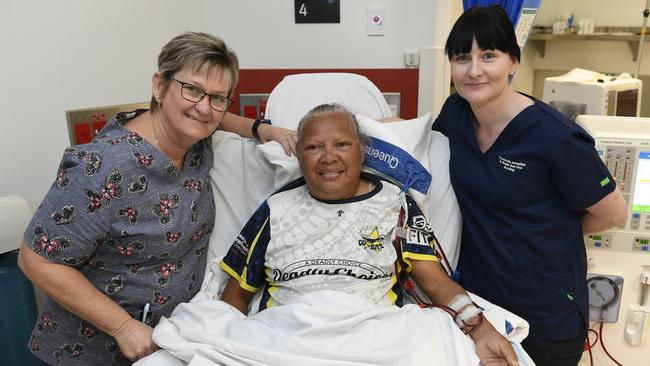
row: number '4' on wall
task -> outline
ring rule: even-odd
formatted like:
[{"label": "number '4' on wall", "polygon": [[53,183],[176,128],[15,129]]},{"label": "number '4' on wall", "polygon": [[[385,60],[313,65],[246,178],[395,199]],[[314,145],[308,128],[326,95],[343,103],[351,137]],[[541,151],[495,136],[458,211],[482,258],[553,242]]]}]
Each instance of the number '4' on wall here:
[{"label": "number '4' on wall", "polygon": [[339,0],[295,0],[294,12],[296,24],[301,23],[340,23],[340,4]]}]

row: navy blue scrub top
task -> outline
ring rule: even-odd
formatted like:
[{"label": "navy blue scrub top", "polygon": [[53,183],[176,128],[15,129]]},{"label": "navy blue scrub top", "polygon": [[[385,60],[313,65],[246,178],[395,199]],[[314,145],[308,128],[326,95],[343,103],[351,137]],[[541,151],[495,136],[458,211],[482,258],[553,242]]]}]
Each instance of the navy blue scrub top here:
[{"label": "navy blue scrub top", "polygon": [[463,216],[462,242],[458,266],[461,286],[526,319],[530,324],[530,337],[536,339],[558,340],[575,338],[579,333],[581,316],[586,323],[588,315],[588,298],[586,282],[586,255],[580,219],[586,208],[596,203],[616,188],[615,182],[594,148],[594,140],[580,127],[547,105],[537,100],[513,119],[487,151],[481,152],[474,133],[475,118],[468,103],[457,94],[449,97],[432,128],[448,137],[450,145],[450,176]]}]

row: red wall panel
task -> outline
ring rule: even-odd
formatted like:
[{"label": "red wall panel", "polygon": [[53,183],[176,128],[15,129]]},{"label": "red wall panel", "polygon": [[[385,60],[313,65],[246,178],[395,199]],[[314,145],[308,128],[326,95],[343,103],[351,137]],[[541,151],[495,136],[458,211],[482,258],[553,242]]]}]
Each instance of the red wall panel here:
[{"label": "red wall panel", "polygon": [[405,119],[417,118],[418,79],[419,75],[417,69],[242,69],[240,72],[240,80],[233,94],[234,102],[230,109],[231,112],[238,114],[240,109],[239,102],[239,94],[262,93],[270,93],[273,88],[287,75],[302,73],[341,72],[355,73],[366,77],[370,80],[379,88],[381,92],[397,92],[401,93],[401,117]]}]

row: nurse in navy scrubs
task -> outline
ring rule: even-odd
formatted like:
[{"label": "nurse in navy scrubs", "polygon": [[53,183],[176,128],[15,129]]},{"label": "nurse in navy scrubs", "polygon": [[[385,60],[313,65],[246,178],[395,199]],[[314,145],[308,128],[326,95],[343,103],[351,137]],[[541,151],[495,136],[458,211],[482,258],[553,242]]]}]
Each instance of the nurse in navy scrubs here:
[{"label": "nurse in navy scrubs", "polygon": [[596,152],[593,139],[581,128],[547,105],[527,95],[514,91],[509,84],[509,78],[519,66],[520,52],[513,28],[506,13],[498,6],[469,9],[454,23],[445,47],[451,64],[451,75],[457,93],[449,97],[432,128],[449,138],[451,181],[459,202],[464,222],[458,268],[462,287],[525,318],[530,324],[530,334],[522,345],[538,365],[576,365],[581,357],[587,332],[588,316],[588,300],[586,278],[587,263],[583,235],[604,230],[626,222],[626,204],[614,180]]}]

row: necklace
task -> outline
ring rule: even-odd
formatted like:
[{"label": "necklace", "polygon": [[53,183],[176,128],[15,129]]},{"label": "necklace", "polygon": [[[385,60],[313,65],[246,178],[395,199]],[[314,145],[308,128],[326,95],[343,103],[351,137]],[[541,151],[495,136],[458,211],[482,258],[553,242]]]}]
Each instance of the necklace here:
[{"label": "necklace", "polygon": [[158,140],[157,137],[155,122],[155,121],[152,120],[152,129],[154,137],[155,144],[158,149],[162,151]]}]

